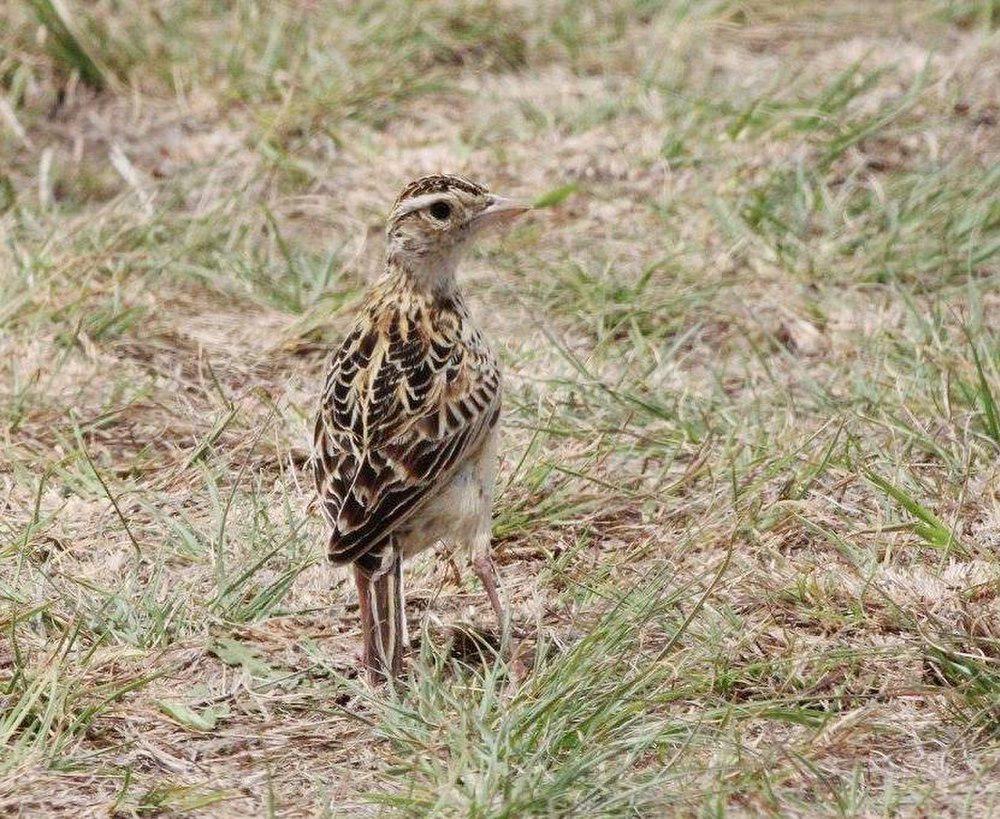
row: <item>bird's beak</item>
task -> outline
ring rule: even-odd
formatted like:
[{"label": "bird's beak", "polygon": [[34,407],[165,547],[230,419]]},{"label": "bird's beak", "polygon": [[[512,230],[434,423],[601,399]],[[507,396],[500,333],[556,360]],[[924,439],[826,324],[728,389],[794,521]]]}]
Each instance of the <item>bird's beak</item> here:
[{"label": "bird's beak", "polygon": [[503,227],[508,225],[520,216],[532,209],[532,205],[513,199],[494,195],[490,195],[485,209],[472,219],[474,230],[479,231],[494,227]]}]

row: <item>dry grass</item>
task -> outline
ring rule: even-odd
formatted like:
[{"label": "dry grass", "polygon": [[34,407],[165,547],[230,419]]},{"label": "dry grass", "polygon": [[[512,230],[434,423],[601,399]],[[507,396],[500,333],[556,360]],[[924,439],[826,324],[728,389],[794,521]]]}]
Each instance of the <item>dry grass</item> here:
[{"label": "dry grass", "polygon": [[[443,2],[124,3],[33,0],[0,9],[0,742],[0,814],[507,815],[581,814],[983,815],[1000,809],[1000,206],[1000,16],[995,0],[795,1]],[[374,263],[380,214],[405,179],[439,169],[462,171],[545,206],[501,244],[482,249],[464,273],[478,313],[503,348],[509,385],[495,547],[517,620],[536,635],[500,658],[451,644],[449,625],[490,621],[481,589],[424,559],[412,567],[411,619],[426,623],[408,682],[395,700],[356,682],[357,617],[346,579],[326,565],[303,462],[323,361]]]}]

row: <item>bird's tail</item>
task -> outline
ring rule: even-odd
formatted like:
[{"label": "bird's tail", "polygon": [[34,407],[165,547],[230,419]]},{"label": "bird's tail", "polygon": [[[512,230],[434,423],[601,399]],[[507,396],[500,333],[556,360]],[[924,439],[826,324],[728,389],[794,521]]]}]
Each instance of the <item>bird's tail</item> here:
[{"label": "bird's tail", "polygon": [[367,570],[358,564],[353,565],[358,590],[363,640],[363,660],[370,679],[375,684],[398,677],[402,670],[403,647],[405,636],[405,616],[402,593],[401,554],[393,548],[391,561],[374,572]]}]

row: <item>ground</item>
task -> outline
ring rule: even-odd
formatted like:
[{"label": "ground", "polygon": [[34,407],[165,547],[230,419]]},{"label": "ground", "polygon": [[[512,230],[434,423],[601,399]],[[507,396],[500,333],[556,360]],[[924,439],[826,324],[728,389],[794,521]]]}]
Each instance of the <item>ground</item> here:
[{"label": "ground", "polygon": [[[1000,13],[995,0],[732,0],[257,2],[31,0],[0,11],[0,815],[277,815],[985,815],[1000,810]],[[326,357],[378,263],[381,222],[398,189],[416,174],[457,171],[538,206],[516,230],[479,248],[460,274],[476,315],[500,348],[507,379],[494,548],[516,624],[527,634],[494,651],[490,606],[471,572],[428,555],[409,564],[408,615],[418,642],[399,690],[372,690],[358,675],[359,629],[351,579],[328,563],[305,462]]]}]

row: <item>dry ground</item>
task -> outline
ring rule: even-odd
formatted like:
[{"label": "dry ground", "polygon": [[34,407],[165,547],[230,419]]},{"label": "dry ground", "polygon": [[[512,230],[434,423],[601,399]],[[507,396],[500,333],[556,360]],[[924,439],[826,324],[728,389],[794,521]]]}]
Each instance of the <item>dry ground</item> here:
[{"label": "dry ground", "polygon": [[[7,0],[0,24],[0,815],[421,815],[984,815],[1000,810],[1000,49],[996,0],[702,0],[406,3]],[[532,634],[499,657],[464,649],[450,627],[491,622],[475,578],[422,559],[411,566],[410,618],[421,633],[408,681],[395,699],[356,681],[357,620],[348,579],[327,565],[303,465],[323,363],[377,259],[380,217],[403,181],[437,169],[460,171],[541,206],[518,230],[475,254],[463,274],[478,314],[503,349],[508,391],[495,545],[517,621]]]}]

